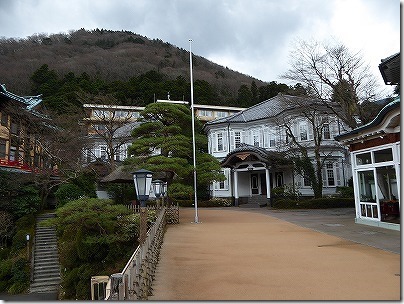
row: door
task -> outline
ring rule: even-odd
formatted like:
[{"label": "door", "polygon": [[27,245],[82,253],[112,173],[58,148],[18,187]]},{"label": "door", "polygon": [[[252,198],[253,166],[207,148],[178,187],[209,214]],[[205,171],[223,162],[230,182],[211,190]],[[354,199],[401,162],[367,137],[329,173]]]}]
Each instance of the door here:
[{"label": "door", "polygon": [[251,174],[251,194],[254,195],[258,195],[259,193],[259,185],[258,174]]}]

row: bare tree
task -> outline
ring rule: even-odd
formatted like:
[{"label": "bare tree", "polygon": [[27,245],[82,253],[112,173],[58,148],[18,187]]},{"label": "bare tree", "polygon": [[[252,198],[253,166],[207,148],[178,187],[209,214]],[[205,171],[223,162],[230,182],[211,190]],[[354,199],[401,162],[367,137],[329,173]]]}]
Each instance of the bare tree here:
[{"label": "bare tree", "polygon": [[[317,41],[309,42],[299,40],[290,55],[290,69],[280,77],[301,83],[306,87],[310,95],[323,101],[347,124],[352,128],[357,127],[358,123],[355,118],[359,111],[358,108],[359,104],[365,101],[373,101],[377,99],[377,83],[375,78],[370,71],[370,66],[364,63],[361,52],[351,53],[341,42],[334,45],[316,42]],[[328,103],[333,100],[341,107],[339,112]]]},{"label": "bare tree", "polygon": [[[115,98],[111,96],[96,96],[92,99],[96,100],[99,106],[93,109],[90,118],[86,118],[84,121],[88,128],[88,146],[90,146],[92,141],[93,146],[98,145],[105,145],[106,147],[105,152],[107,161],[112,169],[114,169],[116,165],[115,160],[117,155],[121,153],[126,144],[132,142],[131,132],[136,123],[136,119],[138,112],[131,111],[130,109],[127,110],[116,106],[117,102]],[[87,151],[91,151],[89,148]]]},{"label": "bare tree", "polygon": [[[295,162],[295,170],[309,182],[314,194],[316,198],[322,197],[323,187],[323,177],[322,173],[326,163],[333,162],[333,158],[336,156],[335,152],[345,148],[333,140],[333,136],[336,135],[343,126],[338,118],[321,100],[313,100],[312,98],[300,97],[289,98],[288,96],[283,96],[285,105],[288,109],[287,114],[281,115],[277,118],[277,122],[281,129],[285,130],[287,140],[285,145],[280,148]],[[338,105],[333,104],[333,108],[338,108]]]}]

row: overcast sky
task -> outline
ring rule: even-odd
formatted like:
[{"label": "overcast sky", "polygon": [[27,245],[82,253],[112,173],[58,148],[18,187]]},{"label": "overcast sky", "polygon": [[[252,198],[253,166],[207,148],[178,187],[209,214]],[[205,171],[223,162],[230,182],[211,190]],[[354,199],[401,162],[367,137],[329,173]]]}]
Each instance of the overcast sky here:
[{"label": "overcast sky", "polygon": [[361,51],[365,62],[370,64],[376,77],[383,83],[378,67],[380,60],[400,51],[400,0],[394,0],[0,0],[0,37],[13,38],[23,38],[38,33],[56,34],[67,33],[71,30],[102,28],[112,30],[127,30],[153,39],[157,38],[182,48],[189,50],[189,39],[192,39],[192,52],[221,65],[265,81],[287,82],[279,77],[289,69],[289,55],[295,39],[343,42],[352,52]]}]

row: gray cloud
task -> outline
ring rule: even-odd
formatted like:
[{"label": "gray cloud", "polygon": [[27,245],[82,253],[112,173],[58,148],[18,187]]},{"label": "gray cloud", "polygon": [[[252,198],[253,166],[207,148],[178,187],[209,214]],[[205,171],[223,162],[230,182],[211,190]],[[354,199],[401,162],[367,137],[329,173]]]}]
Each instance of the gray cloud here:
[{"label": "gray cloud", "polygon": [[[265,81],[283,81],[277,77],[286,71],[288,58],[292,43],[296,38],[321,40],[334,34],[329,22],[335,12],[335,6],[346,0],[282,0],[205,0],[201,1],[191,0],[75,0],[65,1],[43,0],[0,0],[0,36],[11,37],[23,37],[38,33],[56,33],[83,28],[88,29],[101,28],[115,30],[128,30],[153,39],[157,38],[185,49],[189,48],[188,39],[193,38],[192,49],[194,53],[212,60],[217,63]],[[371,0],[348,0],[349,3],[366,3],[373,25],[389,23],[398,28],[396,33],[383,33],[383,35],[398,35],[400,28],[399,1]],[[344,43],[345,37],[353,33],[342,33],[337,39]],[[358,22],[362,22],[361,12],[356,12]],[[362,38],[370,33],[357,33]],[[370,36],[376,41],[384,37]],[[374,62],[370,64],[377,66],[379,62]],[[346,21],[341,20],[341,26]],[[369,49],[362,53],[373,51]],[[387,49],[386,56],[390,55]],[[399,40],[397,46],[399,52]]]}]

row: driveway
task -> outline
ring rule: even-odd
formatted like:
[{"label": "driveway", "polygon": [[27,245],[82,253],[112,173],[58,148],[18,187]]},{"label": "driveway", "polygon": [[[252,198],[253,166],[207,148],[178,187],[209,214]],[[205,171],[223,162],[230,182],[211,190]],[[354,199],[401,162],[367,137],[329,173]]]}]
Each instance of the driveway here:
[{"label": "driveway", "polygon": [[[319,212],[290,211],[280,212],[264,208],[259,209],[229,208],[200,208],[198,211],[200,223],[194,224],[194,208],[181,208],[180,213],[180,224],[168,226],[164,241],[153,287],[153,294],[148,300],[323,300],[400,300],[400,255],[392,252],[365,245],[336,236],[304,227],[303,224],[310,225],[310,216],[320,218],[316,226],[333,231],[350,226],[334,219],[343,219],[345,211],[349,214],[350,210],[328,210],[329,215]],[[359,231],[370,231],[365,227],[360,227]],[[370,236],[366,233],[362,233],[365,238]],[[291,221],[301,221],[296,224]]]}]

